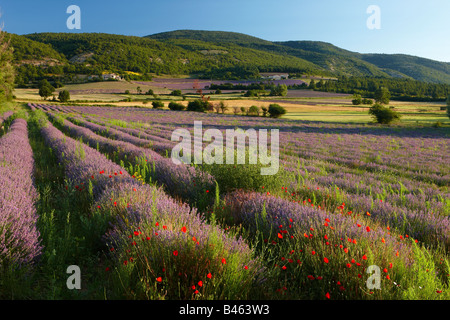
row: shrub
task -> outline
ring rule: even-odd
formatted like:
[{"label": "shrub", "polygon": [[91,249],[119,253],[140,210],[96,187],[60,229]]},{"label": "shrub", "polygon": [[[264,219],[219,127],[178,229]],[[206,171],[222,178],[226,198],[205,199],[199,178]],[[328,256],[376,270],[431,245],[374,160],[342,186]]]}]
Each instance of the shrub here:
[{"label": "shrub", "polygon": [[70,95],[69,91],[65,90],[63,90],[59,92],[58,98],[60,101],[61,102],[66,102],[70,100]]},{"label": "shrub", "polygon": [[164,103],[160,101],[153,101],[152,104],[153,108],[157,109],[160,108],[164,108]]},{"label": "shrub", "polygon": [[259,107],[253,105],[253,106],[250,107],[248,111],[249,114],[252,115],[257,115],[259,116],[260,111]]},{"label": "shrub", "polygon": [[356,93],[353,97],[352,104],[355,105],[359,105],[363,103],[361,95],[357,94]]},{"label": "shrub", "polygon": [[263,113],[263,117],[267,117],[268,109],[267,107],[261,107],[261,109]]},{"label": "shrub", "polygon": [[277,85],[277,86],[272,88],[270,94],[272,96],[286,96],[288,91],[287,86],[284,84],[280,84],[282,85]]},{"label": "shrub", "polygon": [[270,106],[269,104],[268,112],[270,116],[270,117],[274,118],[278,118],[285,114],[286,114],[286,109],[281,106],[277,104],[271,104]]},{"label": "shrub", "polygon": [[373,115],[378,123],[384,124],[388,124],[395,120],[399,120],[400,116],[397,112],[390,108],[383,106],[379,104],[374,104],[369,110],[369,114]]},{"label": "shrub", "polygon": [[170,95],[175,96],[182,96],[182,91],[180,90],[173,90]]},{"label": "shrub", "polygon": [[362,101],[363,104],[367,105],[371,105],[373,104],[373,100],[371,99],[363,98]]},{"label": "shrub", "polygon": [[204,112],[209,109],[210,105],[209,107],[210,103],[208,101],[200,100],[202,99],[198,99],[196,100],[188,102],[187,111]]},{"label": "shrub", "polygon": [[181,111],[186,109],[186,107],[182,104],[174,102],[170,102],[168,106],[169,109],[175,111]]},{"label": "shrub", "polygon": [[447,100],[447,115],[450,119],[450,95],[448,95]]},{"label": "shrub", "polygon": [[384,87],[382,87],[376,90],[374,95],[375,101],[376,103],[389,104],[389,103],[391,96],[391,95],[388,89]]}]

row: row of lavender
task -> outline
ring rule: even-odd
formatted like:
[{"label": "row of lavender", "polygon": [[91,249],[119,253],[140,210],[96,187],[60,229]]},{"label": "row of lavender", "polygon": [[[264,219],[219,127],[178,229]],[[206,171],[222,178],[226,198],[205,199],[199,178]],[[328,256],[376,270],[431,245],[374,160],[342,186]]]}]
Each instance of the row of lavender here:
[{"label": "row of lavender", "polygon": [[[236,117],[220,115],[202,114],[193,116],[189,114],[179,118],[177,112],[148,110],[140,108],[122,108],[60,107],[60,109],[81,113],[91,114],[145,124],[155,124],[164,130],[167,139],[171,129],[182,126],[192,127],[195,119],[202,121],[205,128],[212,127],[222,127],[233,128],[241,123],[243,129],[250,127],[256,128],[271,127],[281,128],[280,141],[288,153],[308,159],[319,159],[365,170],[374,171],[387,171],[393,174],[407,175],[411,178],[431,181],[437,184],[446,185],[450,182],[450,175],[449,168],[450,156],[448,140],[433,131],[417,130],[412,131],[404,130],[371,128],[364,126],[349,125],[340,127],[332,124],[302,123],[269,119],[250,120],[246,117]],[[150,126],[154,129],[155,125]]]},{"label": "row of lavender", "polygon": [[[185,165],[176,165],[169,159],[164,157],[150,149],[130,143],[135,138],[131,136],[125,137],[121,140],[112,140],[94,133],[95,132],[100,134],[105,131],[105,127],[100,126],[93,123],[87,122],[81,119],[69,118],[73,121],[83,125],[84,127],[79,126],[69,121],[64,121],[63,125],[74,137],[80,137],[93,147],[97,146],[109,154],[115,154],[122,160],[127,159],[132,162],[138,163],[140,159],[145,159],[148,164],[153,168],[153,178],[159,183],[164,186],[169,193],[193,204],[199,200],[199,193],[204,193],[210,190],[214,190],[215,184],[213,177],[191,166]],[[109,129],[108,133],[119,137],[126,134],[113,129]],[[55,118],[54,114],[49,113],[50,117]]]},{"label": "row of lavender", "polygon": [[[408,267],[408,276],[414,275],[414,259],[412,253],[413,247],[407,242],[401,241],[393,234],[367,217],[363,217],[336,215],[328,213],[315,207],[303,206],[298,203],[257,193],[237,193],[226,196],[226,202],[233,208],[232,213],[247,226],[254,229],[264,228],[268,227],[273,230],[278,230],[278,241],[284,241],[290,239],[303,240],[301,248],[305,250],[305,246],[312,250],[312,255],[303,256],[303,261],[307,266],[302,269],[294,272],[293,277],[297,277],[301,280],[311,268],[317,272],[320,262],[326,265],[330,262],[337,267],[336,263],[342,264],[343,259],[348,259],[348,263],[332,269],[330,276],[334,279],[341,279],[355,263],[365,269],[367,263],[374,263],[386,266],[385,270],[389,271],[387,279],[394,278],[397,283],[405,281],[409,277],[402,277],[400,271],[396,277],[390,261],[394,261],[394,265]],[[142,198],[129,189],[122,193],[124,197],[122,203],[127,203],[127,216],[132,213],[131,217],[140,217],[140,210],[132,211],[148,199],[148,194],[142,194]],[[175,242],[165,239],[158,250],[168,251],[171,258],[188,249],[188,245],[180,247],[179,237]],[[148,219],[149,225],[156,226],[147,233],[153,235],[161,235],[161,228],[157,227],[174,217],[172,212],[167,212],[166,221],[156,218]],[[113,191],[104,196],[100,202],[100,207],[107,205],[111,209],[115,208],[119,201],[113,201],[122,197]],[[96,141],[111,145],[122,142],[95,136]],[[325,245],[318,242],[312,242],[313,238],[330,240]],[[110,234],[117,240],[122,231],[115,230]],[[280,266],[280,270],[289,270],[290,264],[286,262]],[[351,252],[349,256],[342,258],[341,250],[346,253]],[[198,240],[197,233],[183,239],[191,238]],[[249,265],[240,264],[240,268],[248,269]],[[360,280],[361,275],[355,274],[353,279]],[[104,130],[107,128],[99,126],[97,130]],[[211,230],[204,236],[211,237]],[[222,265],[229,260],[222,258]],[[65,121],[65,127],[73,126]],[[86,138],[93,133],[86,132]],[[153,211],[147,206],[146,212]],[[308,274],[308,279],[315,278]],[[385,212],[391,211],[389,206]],[[347,276],[348,282],[353,281]],[[352,244],[346,244],[347,239]],[[289,250],[292,254],[295,250]],[[140,235],[141,230],[136,232]]]},{"label": "row of lavender", "polygon": [[[317,197],[321,193],[323,199],[329,191],[323,186],[338,185],[347,185],[346,191],[340,191],[340,195],[347,204],[347,210],[352,210],[356,212],[365,212],[370,211],[373,219],[393,228],[397,227],[404,233],[429,243],[438,243],[449,244],[450,226],[448,215],[440,214],[448,210],[446,203],[432,198],[438,194],[434,188],[426,188],[425,184],[421,185],[417,182],[423,189],[422,192],[418,192],[419,187],[415,186],[413,181],[403,181],[408,189],[403,193],[386,193],[383,199],[375,199],[367,190],[374,194],[381,194],[386,191],[382,188],[383,184],[379,177],[370,172],[366,173],[364,181],[350,171],[342,172],[344,168],[338,166],[336,174],[329,176],[314,176],[308,181],[302,181],[307,189],[316,190]],[[128,141],[133,144],[140,145],[145,145],[146,141],[120,132],[114,129],[108,128],[110,137]],[[98,132],[106,130],[106,127],[84,121],[82,123]],[[355,181],[359,182],[358,193],[351,192],[355,186]],[[292,182],[292,189],[299,182]],[[405,187],[400,181],[400,188]],[[143,137],[148,138],[144,132]],[[332,167],[337,165],[327,164]],[[128,132],[131,129],[123,129]]]},{"label": "row of lavender", "polygon": [[0,270],[9,268],[16,269],[33,264],[40,257],[42,250],[39,238],[40,234],[36,227],[37,217],[35,206],[38,196],[33,180],[34,162],[32,149],[28,140],[27,122],[20,118],[13,121],[7,134],[0,139]]},{"label": "row of lavender", "polygon": [[[235,269],[242,270],[244,265],[255,273],[260,272],[261,266],[259,262],[253,259],[254,253],[243,240],[229,236],[217,226],[206,224],[194,208],[179,202],[166,195],[162,189],[148,184],[143,184],[129,175],[124,168],[109,160],[100,152],[64,135],[61,131],[57,130],[50,122],[42,126],[42,134],[49,146],[56,151],[57,156],[64,165],[67,176],[71,182],[78,185],[85,184],[92,184],[93,188],[94,202],[92,208],[93,215],[105,216],[113,214],[111,221],[113,225],[105,235],[105,240],[108,246],[114,250],[115,257],[121,260],[131,246],[134,249],[146,250],[146,245],[157,251],[151,253],[161,258],[165,252],[178,252],[189,260],[204,256],[212,259],[208,262],[209,270],[217,279],[235,277],[239,278],[244,276]],[[106,143],[103,139],[84,128],[79,127],[77,132],[89,135],[91,140],[100,143]],[[151,259],[146,262],[148,267],[152,267],[161,261]],[[137,256],[125,262],[139,263]],[[76,125],[70,126],[73,130],[77,130]],[[119,267],[123,261],[116,260]],[[223,266],[223,261],[227,261],[227,267]],[[141,239],[145,242],[135,243]],[[150,280],[154,283],[156,276]],[[164,225],[164,229],[157,228]],[[128,238],[129,233],[133,239]]]}]

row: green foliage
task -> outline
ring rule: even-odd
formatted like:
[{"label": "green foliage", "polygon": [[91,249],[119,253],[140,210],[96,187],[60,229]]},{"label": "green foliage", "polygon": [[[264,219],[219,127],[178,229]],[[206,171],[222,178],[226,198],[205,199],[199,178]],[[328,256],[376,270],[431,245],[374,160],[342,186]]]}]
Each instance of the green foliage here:
[{"label": "green foliage", "polygon": [[389,104],[389,103],[391,96],[391,95],[388,89],[384,87],[381,87],[376,90],[374,94],[375,102],[378,103],[385,104]]},{"label": "green foliage", "polygon": [[286,96],[288,91],[288,89],[286,85],[284,84],[280,84],[282,85],[278,85],[272,89],[270,93],[271,96]]},{"label": "green foliage", "polygon": [[14,81],[15,73],[12,64],[13,54],[11,49],[8,35],[0,29],[0,103],[3,103],[7,101],[11,101],[13,96]]},{"label": "green foliage", "polygon": [[39,83],[39,95],[44,98],[45,101],[48,97],[52,95],[55,90],[55,88],[45,79]]},{"label": "green foliage", "polygon": [[269,104],[268,112],[271,118],[278,118],[285,114],[286,114],[286,109],[281,106],[277,104],[271,104],[270,106]]},{"label": "green foliage", "polygon": [[352,104],[355,105],[359,105],[363,103],[361,95],[357,94],[354,94],[353,97]]},{"label": "green foliage", "polygon": [[252,115],[257,115],[259,116],[260,111],[259,107],[253,105],[253,107],[252,105],[249,109],[249,114]]},{"label": "green foliage", "polygon": [[[285,180],[284,175],[288,174],[280,168],[277,174],[273,175],[261,175],[261,169],[268,166],[260,164],[259,160],[256,164],[251,164],[249,160],[249,153],[247,147],[245,155],[245,164],[238,164],[236,160],[234,164],[227,164],[224,157],[224,164],[210,164],[212,165],[203,164],[203,169],[209,172],[213,175],[219,186],[220,194],[226,194],[234,190],[264,190],[260,188],[271,190],[280,190]],[[237,154],[235,150],[235,159],[237,159]]]},{"label": "green foliage", "polygon": [[161,101],[160,101],[156,100],[158,101],[153,101],[152,104],[153,108],[156,109],[160,108],[164,108],[164,103]]},{"label": "green foliage", "polygon": [[268,112],[268,108],[266,107],[261,107],[261,109],[263,113],[263,117],[267,117]]},{"label": "green foliage", "polygon": [[[208,79],[260,79],[260,72],[284,72],[307,75],[372,77],[377,79],[406,80],[414,79],[439,84],[450,84],[449,66],[445,63],[404,55],[375,55],[361,54],[341,49],[328,43],[309,41],[272,42],[242,34],[229,32],[181,30],[144,37],[136,37],[106,34],[74,33],[47,33],[31,34],[24,36],[12,35],[12,42],[14,49],[14,61],[17,65],[16,84],[21,87],[27,87],[30,81],[34,83],[44,78],[49,78],[48,74],[56,75],[52,81],[72,81],[76,74],[98,75],[106,70],[120,74],[127,80],[151,80],[150,73],[161,74],[189,74]],[[324,80],[317,82],[317,89],[329,90],[335,86]],[[20,64],[24,61],[47,61],[51,59],[52,64]],[[432,93],[436,97],[442,97],[440,89]],[[131,74],[126,71],[136,72]]]},{"label": "green foliage", "polygon": [[444,101],[445,97],[450,93],[450,85],[442,83],[427,83],[410,79],[395,78],[353,77],[342,76],[336,81],[327,81],[319,91],[351,94],[358,94],[370,98],[374,98],[375,94],[375,91],[382,87],[388,88],[392,99],[406,101]]},{"label": "green foliage", "polygon": [[450,119],[450,93],[447,98],[447,109],[446,113],[447,111],[447,115]]},{"label": "green foliage", "polygon": [[168,107],[170,110],[177,111],[181,111],[186,109],[186,108],[183,104],[174,102],[175,101],[173,101],[169,103]]},{"label": "green foliage", "polygon": [[204,112],[210,109],[210,104],[208,101],[200,99],[197,99],[192,101],[188,102],[187,111],[189,111]]},{"label": "green foliage", "polygon": [[388,107],[383,106],[379,104],[374,104],[369,110],[369,114],[371,114],[375,118],[378,123],[383,124],[388,124],[395,120],[399,120],[400,116],[397,112],[392,109]]},{"label": "green foliage", "polygon": [[171,93],[172,96],[182,96],[182,91],[177,89],[178,90],[173,90]]},{"label": "green foliage", "polygon": [[66,102],[70,100],[70,94],[68,90],[63,90],[59,92],[58,98],[60,101],[61,102]]}]

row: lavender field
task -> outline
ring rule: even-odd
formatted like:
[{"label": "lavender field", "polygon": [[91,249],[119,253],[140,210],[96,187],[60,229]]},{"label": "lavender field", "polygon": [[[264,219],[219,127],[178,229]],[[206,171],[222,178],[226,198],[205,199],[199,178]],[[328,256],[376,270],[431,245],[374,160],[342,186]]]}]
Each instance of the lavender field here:
[{"label": "lavender field", "polygon": [[[0,140],[0,269],[3,273],[0,284],[0,297],[34,299],[38,293],[49,299],[212,300],[408,300],[415,299],[448,300],[450,296],[450,134],[446,128],[385,127],[362,124],[341,124],[128,107],[57,106],[29,103],[27,112],[13,120]],[[275,175],[260,175],[263,164],[175,164],[170,156],[177,143],[170,138],[177,128],[194,132],[194,121],[201,121],[203,132],[217,128],[225,137],[227,129],[279,129],[280,167]],[[79,265],[82,276],[81,290],[67,290],[67,266]],[[250,140],[238,148],[249,151]],[[200,141],[204,148],[210,144]]]}]

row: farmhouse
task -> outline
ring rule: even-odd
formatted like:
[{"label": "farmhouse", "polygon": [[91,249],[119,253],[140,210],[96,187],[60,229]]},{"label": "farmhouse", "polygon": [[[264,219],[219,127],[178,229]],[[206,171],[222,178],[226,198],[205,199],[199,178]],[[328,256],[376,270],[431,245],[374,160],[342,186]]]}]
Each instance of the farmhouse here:
[{"label": "farmhouse", "polygon": [[288,79],[289,75],[290,74],[284,73],[261,73],[261,77],[262,79],[271,80],[275,80]]},{"label": "farmhouse", "polygon": [[111,74],[103,74],[102,76],[103,80],[115,79],[116,80],[122,80],[122,78],[118,75],[113,73]]}]

